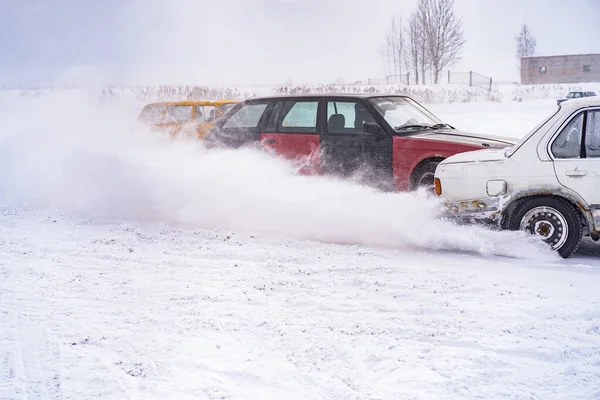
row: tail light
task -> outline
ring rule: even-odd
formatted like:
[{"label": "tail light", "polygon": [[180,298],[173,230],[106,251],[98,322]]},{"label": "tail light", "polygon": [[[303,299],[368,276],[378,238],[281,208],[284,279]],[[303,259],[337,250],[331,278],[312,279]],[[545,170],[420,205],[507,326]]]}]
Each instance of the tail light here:
[{"label": "tail light", "polygon": [[435,178],[434,181],[434,193],[438,196],[439,196],[443,193],[442,192],[441,182],[439,178]]}]

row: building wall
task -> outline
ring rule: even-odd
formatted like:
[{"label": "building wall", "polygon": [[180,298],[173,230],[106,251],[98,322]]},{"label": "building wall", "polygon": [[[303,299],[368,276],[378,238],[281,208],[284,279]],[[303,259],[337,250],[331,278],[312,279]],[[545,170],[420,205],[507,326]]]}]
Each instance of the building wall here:
[{"label": "building wall", "polygon": [[[521,58],[521,84],[541,84],[564,83],[600,82],[600,54],[583,54],[581,55],[571,55],[536,57],[525,57]],[[584,66],[589,66],[590,71],[584,71]],[[540,68],[545,68],[545,72],[540,72]]]}]

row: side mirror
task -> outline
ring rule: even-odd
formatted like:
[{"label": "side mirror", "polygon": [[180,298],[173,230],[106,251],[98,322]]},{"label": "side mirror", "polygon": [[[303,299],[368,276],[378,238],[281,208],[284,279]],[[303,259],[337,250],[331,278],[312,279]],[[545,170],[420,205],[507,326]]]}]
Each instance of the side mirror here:
[{"label": "side mirror", "polygon": [[372,134],[376,136],[383,136],[384,132],[382,128],[378,123],[374,122],[364,122],[363,125],[363,132]]}]

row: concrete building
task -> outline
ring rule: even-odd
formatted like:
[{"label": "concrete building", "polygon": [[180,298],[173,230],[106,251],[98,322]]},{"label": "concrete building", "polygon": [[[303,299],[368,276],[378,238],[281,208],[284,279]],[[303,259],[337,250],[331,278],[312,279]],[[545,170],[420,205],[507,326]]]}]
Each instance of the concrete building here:
[{"label": "concrete building", "polygon": [[600,54],[578,54],[576,55],[544,56],[539,57],[535,56],[521,58],[521,84],[527,84],[579,83],[586,82],[600,82]]}]

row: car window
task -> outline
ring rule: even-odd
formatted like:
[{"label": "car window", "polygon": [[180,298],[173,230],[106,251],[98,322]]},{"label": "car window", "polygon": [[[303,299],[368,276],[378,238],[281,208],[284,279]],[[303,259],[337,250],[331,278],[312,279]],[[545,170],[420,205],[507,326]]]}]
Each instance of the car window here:
[{"label": "car window", "polygon": [[264,132],[283,133],[317,133],[317,128],[318,100],[279,100],[274,103],[264,128]]},{"label": "car window", "polygon": [[581,141],[583,122],[583,113],[580,113],[575,117],[564,127],[551,146],[551,151],[556,158],[579,158],[581,153]]},{"label": "car window", "polygon": [[196,111],[195,120],[202,122],[214,122],[219,115],[216,106],[204,105],[206,106],[196,106]]},{"label": "car window", "polygon": [[170,106],[168,107],[164,117],[164,122],[178,123],[186,121],[191,120],[192,110],[192,106],[175,105],[177,106]]},{"label": "car window", "polygon": [[265,110],[267,103],[252,103],[244,105],[236,111],[234,113],[223,125],[224,128],[255,128],[257,127],[261,117]]},{"label": "car window", "polygon": [[165,104],[156,104],[154,105],[148,105],[144,107],[140,114],[139,119],[142,122],[147,123],[151,123],[151,124],[160,122],[161,118],[162,118],[162,114],[165,109]]},{"label": "car window", "polygon": [[586,156],[590,158],[595,158],[600,157],[600,110],[596,110],[592,111],[588,111],[586,125],[585,147],[586,151]]},{"label": "car window", "polygon": [[286,101],[283,105],[282,111],[281,113],[283,117],[280,126],[284,130],[297,130],[298,127],[304,132],[311,132],[316,133],[318,101]]},{"label": "car window", "polygon": [[375,121],[371,114],[361,102],[357,101],[342,101],[332,100],[327,103],[327,133],[364,134],[363,127],[364,122],[375,122]]}]

